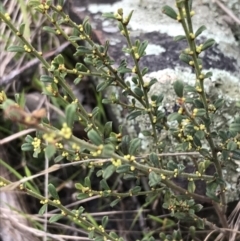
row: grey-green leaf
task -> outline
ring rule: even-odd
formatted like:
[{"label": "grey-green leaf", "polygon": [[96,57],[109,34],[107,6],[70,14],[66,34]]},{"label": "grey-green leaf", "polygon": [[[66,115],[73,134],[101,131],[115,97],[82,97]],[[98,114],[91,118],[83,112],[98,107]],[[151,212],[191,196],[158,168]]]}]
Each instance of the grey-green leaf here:
[{"label": "grey-green leaf", "polygon": [[162,8],[162,12],[171,18],[175,20],[177,20],[177,14],[174,9],[167,5],[166,5]]},{"label": "grey-green leaf", "polygon": [[110,204],[111,207],[113,207],[119,203],[120,199],[115,199],[117,200],[112,201]]},{"label": "grey-green leaf", "polygon": [[51,216],[50,220],[49,218],[49,223],[53,223],[57,221],[63,217],[65,216],[61,214],[53,214],[55,215]]},{"label": "grey-green leaf", "polygon": [[48,205],[49,204],[44,204],[40,209],[38,213],[41,215],[42,215],[46,212]]},{"label": "grey-green leaf", "polygon": [[73,126],[76,113],[77,105],[73,103],[71,104],[70,104],[66,107],[65,111],[66,121],[68,127],[72,128],[72,126]]},{"label": "grey-green leaf", "polygon": [[161,182],[161,178],[160,175],[159,175],[152,171],[152,172],[149,173],[149,183],[150,187],[153,187],[157,185]]},{"label": "grey-green leaf", "polygon": [[203,25],[198,28],[198,29],[195,33],[195,37],[199,36],[205,29],[206,31],[206,27]]},{"label": "grey-green leaf", "polygon": [[141,140],[139,138],[135,138],[130,141],[129,152],[130,155],[135,155],[140,147],[141,143]]},{"label": "grey-green leaf", "polygon": [[51,159],[54,155],[56,153],[56,149],[55,145],[47,145],[47,147],[45,149],[45,154],[48,159]]},{"label": "grey-green leaf", "polygon": [[48,189],[48,190],[50,194],[54,199],[59,200],[59,197],[56,189],[54,185],[50,183],[49,182]]},{"label": "grey-green leaf", "polygon": [[102,144],[102,139],[100,135],[99,136],[98,132],[92,129],[89,131],[88,131],[87,135],[90,141],[94,144],[98,146]]},{"label": "grey-green leaf", "polygon": [[21,53],[25,52],[25,49],[23,47],[17,46],[11,46],[7,48],[7,51],[10,52],[16,52]]},{"label": "grey-green leaf", "polygon": [[212,39],[209,39],[204,43],[202,47],[202,51],[207,49],[211,47],[215,44],[215,40],[211,38]]},{"label": "grey-green leaf", "polygon": [[108,220],[108,216],[104,216],[102,219],[102,226],[105,228],[107,226]]},{"label": "grey-green leaf", "polygon": [[183,97],[183,92],[184,86],[182,81],[178,80],[174,82],[174,90],[178,97],[181,97],[179,98]]},{"label": "grey-green leaf", "polygon": [[115,172],[116,168],[114,165],[110,165],[104,170],[103,171],[103,175],[102,175],[105,180],[106,178],[106,180]]}]

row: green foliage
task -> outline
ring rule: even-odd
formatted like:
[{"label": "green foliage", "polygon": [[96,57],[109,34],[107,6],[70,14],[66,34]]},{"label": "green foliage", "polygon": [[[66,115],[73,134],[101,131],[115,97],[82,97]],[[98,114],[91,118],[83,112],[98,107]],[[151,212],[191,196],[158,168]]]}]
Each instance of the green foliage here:
[{"label": "green foliage", "polygon": [[[25,152],[33,152],[33,157],[38,157],[42,152],[50,161],[53,157],[55,163],[63,162],[64,157],[70,163],[78,163],[89,170],[89,175],[80,178],[85,181],[76,182],[75,187],[78,194],[77,198],[83,200],[96,195],[111,200],[109,205],[113,208],[125,197],[145,195],[146,203],[156,201],[161,195],[164,200],[162,207],[167,210],[175,220],[192,222],[189,232],[192,238],[195,238],[196,229],[202,229],[206,226],[213,227],[212,222],[199,218],[198,213],[202,208],[201,202],[212,203],[219,218],[222,227],[227,228],[226,213],[226,183],[222,166],[234,155],[239,157],[240,141],[240,117],[236,118],[227,129],[218,130],[214,125],[214,115],[224,104],[224,100],[219,98],[213,102],[207,98],[204,87],[204,79],[211,77],[211,72],[203,73],[200,53],[211,47],[215,44],[214,39],[208,39],[197,47],[196,40],[207,27],[202,26],[193,34],[193,29],[191,17],[193,16],[191,1],[176,1],[177,10],[165,5],[162,10],[165,14],[182,25],[185,34],[175,37],[175,41],[187,41],[189,47],[181,51],[179,59],[194,69],[196,76],[195,86],[189,86],[179,80],[175,81],[173,85],[179,109],[169,114],[164,112],[164,95],[160,93],[151,96],[150,90],[158,80],[153,79],[147,84],[144,78],[148,71],[147,67],[140,67],[139,63],[145,54],[149,42],[137,40],[132,43],[128,27],[133,12],[126,16],[121,8],[115,13],[105,13],[104,17],[116,20],[121,33],[126,39],[126,47],[122,50],[133,58],[134,66],[130,68],[126,60],[122,60],[118,67],[114,67],[114,61],[108,54],[109,41],[102,45],[94,42],[91,37],[92,27],[88,17],[84,19],[82,24],[78,25],[70,19],[62,10],[62,0],[55,6],[51,1],[41,4],[37,1],[30,1],[30,6],[42,14],[52,23],[53,27],[46,26],[42,28],[49,33],[61,35],[76,48],[75,56],[82,56],[85,62],[76,64],[75,68],[71,69],[66,66],[64,56],[60,54],[49,64],[23,36],[24,23],[18,31],[4,14],[0,12],[0,17],[21,40],[23,46],[9,46],[8,51],[31,54],[40,60],[43,66],[49,72],[40,77],[44,94],[61,102],[65,112],[65,121],[60,127],[52,125],[47,118],[39,113],[27,113],[12,100],[3,98],[1,105],[6,117],[14,122],[38,129],[36,137],[27,135],[21,149]],[[124,134],[115,132],[111,121],[105,123],[103,129],[100,123],[96,120],[100,110],[97,106],[91,113],[87,112],[74,94],[64,78],[69,75],[75,75],[74,85],[78,84],[84,76],[96,77],[100,80],[95,90],[102,92],[109,88],[119,87],[122,91],[122,95],[128,97],[128,103],[123,103],[120,97],[114,94],[102,100],[103,104],[111,104],[120,105],[128,111],[126,119],[138,122],[141,118],[146,120],[150,129],[140,130],[145,139]],[[44,200],[43,196],[35,194],[27,187],[23,191],[41,200],[43,205],[38,214],[45,214],[48,205],[59,208],[62,213],[51,216],[49,223],[56,222],[63,217],[68,218],[87,231],[91,240],[124,240],[115,233],[107,231],[109,220],[108,216],[103,217],[100,225],[80,207],[78,211],[67,208],[60,203],[59,197],[56,187],[52,184],[48,184],[48,190],[50,195],[49,200]],[[170,146],[181,153],[190,152],[197,152],[199,156],[198,160],[189,155],[188,161],[197,169],[193,173],[185,172],[186,165],[181,157],[178,162],[173,158],[161,158]],[[115,175],[122,179],[136,180],[135,186],[130,188],[128,192],[122,193],[114,190],[109,181]],[[88,141],[74,136],[72,131],[75,123],[80,123],[84,126]],[[183,240],[181,230],[173,230],[172,235],[161,232],[159,237],[163,240]],[[92,184],[91,172],[96,168],[101,190],[95,190]],[[199,179],[206,183],[206,192],[198,195],[196,183]],[[149,139],[149,154],[142,153],[142,142]],[[187,186],[183,187],[173,180],[179,177],[188,180]],[[62,25],[69,25],[73,30],[72,35],[68,36],[64,31]],[[210,164],[214,165],[215,170],[210,176],[205,173]],[[149,233],[141,240],[154,240],[155,233]],[[140,184],[140,178],[147,178],[148,189]],[[161,223],[161,219],[151,214],[151,219],[157,223]],[[131,74],[131,81],[123,79],[124,74]],[[57,21],[52,21],[51,13]],[[167,226],[173,226],[169,220]],[[79,40],[85,42],[80,44]]]}]

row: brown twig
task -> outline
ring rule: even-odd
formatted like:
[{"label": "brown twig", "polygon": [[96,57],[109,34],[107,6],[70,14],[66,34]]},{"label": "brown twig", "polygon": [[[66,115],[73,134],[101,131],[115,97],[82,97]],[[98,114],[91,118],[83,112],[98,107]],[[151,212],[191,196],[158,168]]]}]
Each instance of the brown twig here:
[{"label": "brown twig", "polygon": [[228,8],[222,3],[218,0],[212,0],[212,2],[217,4],[227,15],[233,19],[236,23],[240,25],[240,19]]},{"label": "brown twig", "polygon": [[[29,69],[36,65],[40,63],[40,60],[36,58],[34,58],[34,59],[30,61],[25,65],[18,69],[11,71],[12,72],[8,74],[1,77],[0,78],[0,85],[6,85],[11,83],[15,78],[28,69]],[[62,52],[70,43],[69,42],[65,42],[57,48],[57,49],[47,53],[42,56],[46,59],[47,59]]]}]

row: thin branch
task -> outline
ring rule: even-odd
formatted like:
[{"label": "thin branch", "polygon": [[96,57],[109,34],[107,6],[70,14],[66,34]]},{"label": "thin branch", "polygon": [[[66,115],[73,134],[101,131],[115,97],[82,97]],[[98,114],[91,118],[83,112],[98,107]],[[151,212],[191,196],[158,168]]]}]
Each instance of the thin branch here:
[{"label": "thin branch", "polygon": [[2,145],[12,141],[28,134],[37,130],[32,128],[30,129],[24,130],[9,136],[1,140],[0,141],[0,145]]},{"label": "thin branch", "polygon": [[217,4],[227,15],[233,19],[236,23],[240,25],[240,19],[228,8],[222,3],[218,0],[212,0],[212,2]]}]

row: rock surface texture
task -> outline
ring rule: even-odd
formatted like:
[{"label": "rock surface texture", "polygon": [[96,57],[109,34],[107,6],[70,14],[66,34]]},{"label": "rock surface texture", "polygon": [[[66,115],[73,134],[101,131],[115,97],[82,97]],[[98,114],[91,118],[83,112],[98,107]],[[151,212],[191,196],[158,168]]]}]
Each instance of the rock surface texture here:
[{"label": "rock surface texture", "polygon": [[[172,85],[175,80],[181,80],[186,83],[194,86],[195,80],[195,76],[192,70],[185,64],[179,60],[179,55],[182,50],[187,47],[187,43],[183,41],[174,42],[173,37],[183,34],[182,25],[163,14],[161,9],[165,5],[174,6],[175,1],[171,0],[166,1],[148,0],[144,1],[136,0],[132,1],[124,0],[121,1],[100,1],[89,1],[84,5],[78,6],[73,0],[74,12],[82,18],[86,16],[90,16],[90,21],[95,31],[95,38],[102,44],[108,39],[110,43],[109,54],[115,61],[117,67],[122,59],[127,59],[130,68],[133,68],[133,61],[125,54],[120,50],[127,45],[125,39],[119,32],[116,21],[102,18],[102,14],[108,12],[115,12],[121,7],[126,15],[132,10],[134,10],[133,16],[129,24],[130,33],[132,40],[140,39],[141,41],[146,40],[150,43],[146,50],[146,54],[141,60],[141,67],[147,67],[149,71],[145,78],[145,82],[155,78],[159,81],[150,89],[150,95],[164,93],[164,106],[169,110],[174,108],[176,97]],[[212,71],[213,77],[205,81],[206,92],[210,99],[222,98],[226,101],[215,121],[216,129],[227,127],[230,121],[239,114],[240,108],[235,105],[240,102],[240,47],[226,21],[226,16],[221,14],[218,8],[212,3],[200,1],[194,1],[193,7],[195,14],[193,18],[193,24],[195,32],[202,25],[206,26],[207,30],[203,32],[198,40],[200,42],[210,38],[214,38],[216,42],[214,46],[201,54],[203,61],[203,69],[206,71]],[[125,126],[127,132],[133,136],[139,134],[140,130],[146,130],[149,126],[149,121],[141,117],[133,121],[126,121],[126,111],[118,107],[112,107],[113,115],[119,122]],[[235,200],[239,199],[240,160],[235,160],[237,172],[226,170],[226,176],[229,183],[229,201]],[[142,141],[142,149],[148,153],[152,142],[144,137]],[[109,88],[107,95],[111,95],[112,91],[121,96],[121,91],[114,88]],[[231,6],[236,6],[233,2]]]}]

